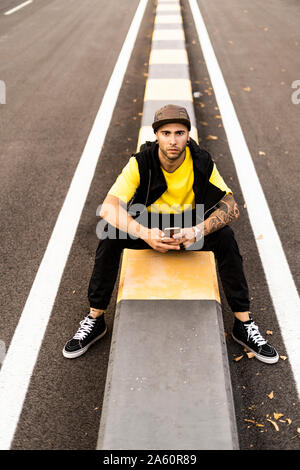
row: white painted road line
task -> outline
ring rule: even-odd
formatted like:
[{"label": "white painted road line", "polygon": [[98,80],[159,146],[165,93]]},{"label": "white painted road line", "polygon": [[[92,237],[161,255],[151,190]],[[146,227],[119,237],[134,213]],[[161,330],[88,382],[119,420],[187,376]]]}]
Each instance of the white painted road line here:
[{"label": "white painted road line", "polygon": [[10,15],[21,9],[30,4],[34,1],[32,0],[28,0],[17,6],[12,9],[5,12],[4,15]]},{"label": "white painted road line", "polygon": [[139,4],[109,82],[95,120],[56,223],[43,258],[2,366],[0,373],[0,450],[6,450],[10,449],[30,380],[51,313],[63,272],[73,241],[90,186],[119,93],[140,26],[148,0],[140,0]]},{"label": "white painted road line", "polygon": [[275,311],[282,335],[297,388],[298,393],[300,397],[300,299],[279,237],[253,163],[252,159],[220,68],[213,49],[207,30],[196,0],[189,0],[200,43],[222,118],[229,145],[248,212],[249,217],[268,285]]}]

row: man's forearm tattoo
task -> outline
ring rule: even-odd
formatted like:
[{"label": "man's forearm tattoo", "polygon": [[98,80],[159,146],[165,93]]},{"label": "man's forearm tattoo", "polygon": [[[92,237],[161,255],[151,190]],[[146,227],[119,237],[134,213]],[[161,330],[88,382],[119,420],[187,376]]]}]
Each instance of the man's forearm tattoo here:
[{"label": "man's forearm tattoo", "polygon": [[218,209],[217,209],[208,217],[204,223],[204,236],[214,232],[218,230],[231,222],[239,218],[239,212],[238,207],[236,203],[232,194],[228,194],[220,201]]}]

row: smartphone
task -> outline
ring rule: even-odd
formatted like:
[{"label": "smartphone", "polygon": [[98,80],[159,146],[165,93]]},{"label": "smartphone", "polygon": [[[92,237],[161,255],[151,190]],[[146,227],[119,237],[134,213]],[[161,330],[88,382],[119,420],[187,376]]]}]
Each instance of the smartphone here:
[{"label": "smartphone", "polygon": [[165,237],[168,238],[172,238],[173,235],[179,233],[181,229],[180,227],[168,227],[163,230],[164,234]]}]

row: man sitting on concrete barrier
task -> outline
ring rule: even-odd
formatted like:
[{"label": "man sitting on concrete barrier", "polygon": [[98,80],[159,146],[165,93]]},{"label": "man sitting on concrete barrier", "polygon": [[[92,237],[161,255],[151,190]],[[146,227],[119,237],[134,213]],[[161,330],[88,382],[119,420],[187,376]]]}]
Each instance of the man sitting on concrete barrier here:
[{"label": "man sitting on concrete barrier", "polygon": [[[63,355],[68,358],[74,358],[84,354],[91,345],[105,334],[107,330],[104,317],[104,313],[109,303],[118,273],[121,255],[124,248],[141,249],[153,249],[163,253],[172,250],[189,249],[196,250],[213,251],[217,261],[220,277],[228,303],[234,314],[233,339],[254,353],[257,359],[269,364],[277,362],[279,358],[277,351],[262,336],[249,311],[250,306],[247,282],[243,271],[242,258],[232,230],[228,224],[239,217],[239,211],[231,190],[227,187],[209,153],[199,147],[189,135],[191,127],[189,116],[185,108],[169,104],[156,112],[152,126],[156,136],[156,142],[148,142],[142,146],[139,152],[131,157],[109,192],[102,205],[100,215],[106,224],[106,229],[102,231],[95,258],[95,263],[88,290],[90,312],[82,321],[74,337],[67,342],[63,350]],[[179,233],[166,237],[162,230],[167,227],[179,226]]]}]

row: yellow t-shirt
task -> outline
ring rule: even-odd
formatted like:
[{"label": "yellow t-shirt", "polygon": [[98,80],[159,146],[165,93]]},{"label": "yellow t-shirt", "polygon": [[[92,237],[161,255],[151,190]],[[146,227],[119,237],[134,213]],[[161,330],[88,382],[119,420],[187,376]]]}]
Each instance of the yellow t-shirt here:
[{"label": "yellow t-shirt", "polygon": [[[193,162],[189,147],[186,147],[186,155],[184,161],[174,172],[170,173],[165,170],[161,167],[163,173],[167,184],[167,189],[152,205],[147,208],[149,211],[165,213],[179,213],[195,207],[195,197],[193,189],[194,175],[193,166]],[[116,196],[126,203],[129,202],[135,193],[140,183],[140,176],[137,161],[135,157],[131,157],[129,161],[122,171],[109,191],[109,194]],[[209,181],[227,194],[232,193],[231,189],[227,186],[219,173],[215,164]]]}]

